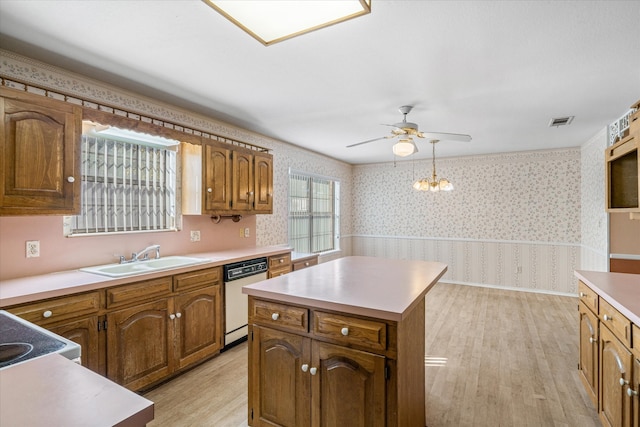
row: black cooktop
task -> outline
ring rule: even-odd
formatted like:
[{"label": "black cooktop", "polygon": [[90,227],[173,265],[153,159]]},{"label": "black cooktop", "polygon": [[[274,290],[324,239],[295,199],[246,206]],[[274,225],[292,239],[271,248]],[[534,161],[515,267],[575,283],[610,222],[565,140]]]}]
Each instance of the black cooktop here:
[{"label": "black cooktop", "polygon": [[59,352],[67,347],[69,343],[57,338],[53,334],[27,322],[7,312],[0,311],[0,368],[4,367],[50,353],[55,352]]}]

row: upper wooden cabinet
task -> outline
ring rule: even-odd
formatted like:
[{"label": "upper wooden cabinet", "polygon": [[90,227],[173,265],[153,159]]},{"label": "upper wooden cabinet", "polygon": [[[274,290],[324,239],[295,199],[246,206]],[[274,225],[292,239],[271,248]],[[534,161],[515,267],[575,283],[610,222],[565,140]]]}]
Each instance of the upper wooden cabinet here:
[{"label": "upper wooden cabinet", "polygon": [[0,132],[0,215],[29,215],[58,214],[62,215],[79,213],[80,205],[79,142],[82,130],[82,111],[80,107],[64,102],[7,88],[0,88],[0,113],[2,117]]},{"label": "upper wooden cabinet", "polygon": [[640,102],[633,106],[636,110],[629,118],[629,128],[626,136],[613,145],[607,148],[605,152],[606,170],[606,196],[608,212],[640,212],[640,176],[638,166],[640,162]]},{"label": "upper wooden cabinet", "polygon": [[215,142],[205,142],[201,145],[182,143],[183,170],[182,177],[182,210],[185,215],[200,214],[222,215],[265,214],[272,214],[273,172],[273,160],[271,154]]}]

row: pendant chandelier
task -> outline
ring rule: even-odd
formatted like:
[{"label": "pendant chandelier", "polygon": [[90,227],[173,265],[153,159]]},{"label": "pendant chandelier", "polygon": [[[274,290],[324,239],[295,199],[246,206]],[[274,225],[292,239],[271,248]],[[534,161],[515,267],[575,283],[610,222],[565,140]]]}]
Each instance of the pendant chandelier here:
[{"label": "pendant chandelier", "polygon": [[441,190],[444,191],[449,191],[453,190],[453,185],[448,179],[444,178],[438,179],[436,174],[435,157],[435,145],[439,140],[431,140],[433,157],[432,155],[432,176],[430,177],[420,179],[414,182],[413,188],[418,191],[429,191],[436,192]]}]

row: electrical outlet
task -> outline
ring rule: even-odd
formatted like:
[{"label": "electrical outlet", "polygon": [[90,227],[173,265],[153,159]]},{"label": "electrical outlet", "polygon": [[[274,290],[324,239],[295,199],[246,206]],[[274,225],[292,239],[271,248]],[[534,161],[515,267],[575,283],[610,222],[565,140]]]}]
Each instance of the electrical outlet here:
[{"label": "electrical outlet", "polygon": [[190,238],[191,242],[196,242],[200,241],[200,231],[191,231],[190,234]]},{"label": "electrical outlet", "polygon": [[246,238],[250,237],[250,229],[251,228],[247,227],[245,228],[244,229],[244,237]]},{"label": "electrical outlet", "polygon": [[26,244],[26,257],[28,258],[39,257],[40,255],[40,248],[39,246],[40,242],[38,241],[27,241]]}]

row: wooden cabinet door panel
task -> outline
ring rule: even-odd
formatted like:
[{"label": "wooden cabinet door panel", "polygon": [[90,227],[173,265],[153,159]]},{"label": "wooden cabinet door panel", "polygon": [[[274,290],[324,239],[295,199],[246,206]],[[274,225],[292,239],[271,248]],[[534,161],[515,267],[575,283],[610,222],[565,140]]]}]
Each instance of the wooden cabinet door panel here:
[{"label": "wooden cabinet door panel", "polygon": [[222,305],[221,298],[221,285],[215,285],[180,295],[175,298],[176,323],[178,330],[176,342],[177,358],[177,369],[182,368],[199,361],[206,357],[214,354],[221,349],[223,336],[221,320]]},{"label": "wooden cabinet door panel", "polygon": [[98,373],[102,374],[100,366],[100,352],[98,324],[98,315],[87,318],[71,322],[61,325],[49,328],[53,332],[78,344],[81,346],[81,364],[91,370]]},{"label": "wooden cabinet door panel", "polygon": [[579,329],[580,336],[579,343],[579,374],[584,385],[595,407],[598,408],[598,401],[597,397],[598,389],[598,319],[585,304],[582,300],[579,304],[579,314],[580,318]]},{"label": "wooden cabinet door panel", "polygon": [[631,426],[630,397],[626,394],[626,389],[619,380],[631,381],[632,355],[614,335],[609,329],[603,326],[600,331],[600,415],[600,419],[604,426],[617,427],[627,427]]},{"label": "wooden cabinet door panel", "polygon": [[79,209],[79,191],[81,180],[78,172],[81,129],[81,109],[77,106],[39,96],[21,93],[1,88],[0,108],[2,117],[0,124],[0,161],[2,165],[0,200],[0,214],[23,214],[76,213]]},{"label": "wooden cabinet door panel", "polygon": [[272,213],[273,189],[273,160],[270,155],[258,154],[254,154],[254,210],[258,213]]},{"label": "wooden cabinet door panel", "polygon": [[253,175],[253,154],[240,151],[234,151],[232,164],[233,164],[232,204],[231,208],[235,211],[253,211],[254,188]]},{"label": "wooden cabinet door panel", "polygon": [[204,186],[203,193],[204,200],[203,204],[205,212],[224,210],[229,210],[231,207],[232,194],[231,190],[232,184],[230,155],[231,151],[227,148],[216,145],[206,144],[204,146],[203,166],[204,172]]},{"label": "wooden cabinet door panel", "polygon": [[[640,358],[634,358],[633,373],[633,380],[631,386],[632,401],[631,403],[632,409],[633,415],[632,413],[633,422],[632,426],[636,427],[640,426]],[[640,340],[637,345],[640,346]]]},{"label": "wooden cabinet door panel", "polygon": [[312,427],[338,426],[363,427],[384,426],[386,422],[385,407],[386,396],[385,389],[385,357],[330,344],[312,341],[312,361],[311,366],[317,368],[317,373],[312,376]]},{"label": "wooden cabinet door panel", "polygon": [[306,427],[310,426],[310,373],[303,371],[302,367],[306,364],[307,368],[310,358],[310,340],[301,336],[256,326],[252,326],[253,338],[251,342],[249,370],[249,405],[250,411],[249,424],[256,427],[263,426]]},{"label": "wooden cabinet door panel", "polygon": [[174,336],[174,323],[169,317],[172,308],[167,299],[141,305],[107,314],[107,377],[128,388],[135,390],[140,389],[170,374],[173,370],[170,348],[173,344],[170,338]]}]

